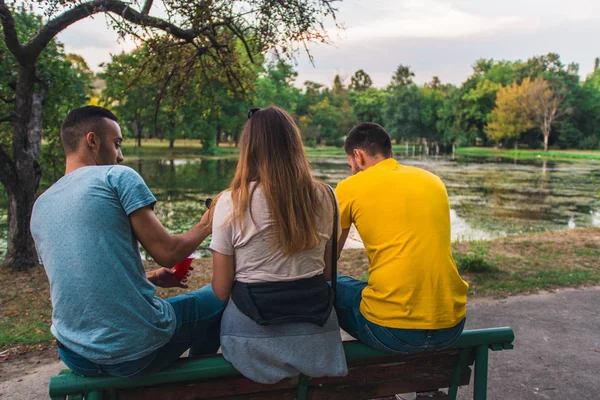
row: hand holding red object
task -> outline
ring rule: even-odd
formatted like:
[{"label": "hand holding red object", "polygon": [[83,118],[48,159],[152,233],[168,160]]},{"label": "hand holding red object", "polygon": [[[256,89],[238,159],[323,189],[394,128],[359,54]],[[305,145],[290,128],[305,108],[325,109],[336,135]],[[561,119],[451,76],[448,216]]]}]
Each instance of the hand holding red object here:
[{"label": "hand holding red object", "polygon": [[181,280],[186,277],[186,276],[193,261],[195,256],[191,255],[185,259],[176,264],[173,268],[174,270],[174,276],[176,279]]}]

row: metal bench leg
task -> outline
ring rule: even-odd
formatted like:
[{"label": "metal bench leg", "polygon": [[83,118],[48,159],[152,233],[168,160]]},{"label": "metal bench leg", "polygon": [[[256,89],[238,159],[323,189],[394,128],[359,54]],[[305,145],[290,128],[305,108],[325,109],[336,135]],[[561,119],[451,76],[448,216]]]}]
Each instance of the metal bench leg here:
[{"label": "metal bench leg", "polygon": [[456,400],[458,388],[463,371],[468,362],[469,348],[460,349],[459,354],[459,358],[452,377],[448,393],[448,400]]},{"label": "metal bench leg", "polygon": [[86,397],[86,400],[104,400],[104,395],[102,391],[95,391],[93,392],[89,392]]},{"label": "metal bench leg", "polygon": [[308,386],[310,379],[309,377],[303,374],[300,374],[299,377],[299,383],[298,381],[296,400],[306,400],[307,398]]},{"label": "metal bench leg", "polygon": [[474,391],[473,400],[487,400],[487,388],[488,366],[488,354],[489,352],[487,344],[482,346],[478,346],[475,351],[475,368],[474,387]]}]

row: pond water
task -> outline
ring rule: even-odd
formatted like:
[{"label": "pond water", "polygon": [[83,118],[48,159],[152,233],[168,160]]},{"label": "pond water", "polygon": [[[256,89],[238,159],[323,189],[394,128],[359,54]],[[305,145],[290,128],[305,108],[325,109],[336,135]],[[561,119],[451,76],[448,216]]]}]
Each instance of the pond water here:
[{"label": "pond water", "polygon": [[[401,163],[425,169],[441,177],[447,186],[450,200],[453,240],[466,241],[538,232],[563,230],[578,227],[600,226],[600,164],[545,161],[522,161],[465,157],[439,157],[435,158],[398,158]],[[235,169],[236,160],[140,160],[126,164],[138,170],[159,199],[157,210],[159,217],[171,231],[178,232],[188,228],[197,221],[205,207],[197,200],[211,197],[227,187]],[[311,164],[318,178],[334,186],[350,174],[345,157],[311,158]]]},{"label": "pond water", "polygon": [[[526,161],[464,157],[397,158],[401,163],[425,169],[441,177],[447,187],[451,204],[452,235],[453,241],[467,241],[540,232],[564,230],[579,227],[600,226],[600,164],[595,163],[543,161],[539,160]],[[229,159],[136,159],[123,163],[139,171],[158,199],[156,211],[159,218],[172,233],[185,231],[198,221],[205,209],[202,200],[211,197],[227,187],[233,175],[237,161]],[[351,173],[344,157],[311,158],[311,164],[317,177],[334,186]],[[360,246],[359,237],[355,232],[349,245]],[[0,227],[6,216],[6,209],[0,209]],[[5,226],[0,236],[5,237]]]}]

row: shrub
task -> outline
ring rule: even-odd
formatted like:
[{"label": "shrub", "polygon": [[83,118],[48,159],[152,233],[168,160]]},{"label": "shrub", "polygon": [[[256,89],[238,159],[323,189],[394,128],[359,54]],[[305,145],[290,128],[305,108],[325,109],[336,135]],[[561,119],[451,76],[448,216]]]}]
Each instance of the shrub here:
[{"label": "shrub", "polygon": [[487,253],[489,249],[487,245],[481,242],[471,242],[469,250],[465,253],[455,253],[454,257],[457,267],[460,272],[477,273],[486,273],[499,271],[498,267],[489,261],[489,257]]}]

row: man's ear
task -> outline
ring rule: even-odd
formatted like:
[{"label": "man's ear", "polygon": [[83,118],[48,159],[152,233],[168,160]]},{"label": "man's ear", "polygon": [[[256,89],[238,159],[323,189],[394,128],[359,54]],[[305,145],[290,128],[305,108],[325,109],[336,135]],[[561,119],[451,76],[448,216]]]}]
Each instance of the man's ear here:
[{"label": "man's ear", "polygon": [[354,148],[353,153],[354,158],[359,166],[363,166],[365,163],[365,155],[363,150],[359,149],[355,149]]},{"label": "man's ear", "polygon": [[99,146],[100,142],[100,138],[93,132],[88,132],[85,136],[84,138],[86,143],[88,147],[92,148],[96,148]]}]

